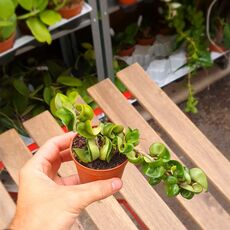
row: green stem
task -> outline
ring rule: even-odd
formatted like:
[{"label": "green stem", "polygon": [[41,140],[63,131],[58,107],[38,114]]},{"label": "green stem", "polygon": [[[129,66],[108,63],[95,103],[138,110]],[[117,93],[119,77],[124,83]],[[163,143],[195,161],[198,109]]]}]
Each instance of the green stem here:
[{"label": "green stem", "polygon": [[20,20],[27,19],[27,18],[35,16],[41,11],[39,10],[34,10],[34,11],[27,13],[23,15],[17,17],[19,21]]}]

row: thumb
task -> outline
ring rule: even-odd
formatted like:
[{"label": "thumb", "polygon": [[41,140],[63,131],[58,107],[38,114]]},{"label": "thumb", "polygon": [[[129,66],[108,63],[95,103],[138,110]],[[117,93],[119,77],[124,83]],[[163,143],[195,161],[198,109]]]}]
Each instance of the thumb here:
[{"label": "thumb", "polygon": [[122,183],[121,179],[117,178],[113,178],[111,179],[105,180],[101,180],[84,184],[76,185],[77,190],[79,194],[79,197],[81,197],[81,201],[82,203],[85,207],[94,202],[105,198],[111,195],[112,195],[118,191],[122,188]]}]

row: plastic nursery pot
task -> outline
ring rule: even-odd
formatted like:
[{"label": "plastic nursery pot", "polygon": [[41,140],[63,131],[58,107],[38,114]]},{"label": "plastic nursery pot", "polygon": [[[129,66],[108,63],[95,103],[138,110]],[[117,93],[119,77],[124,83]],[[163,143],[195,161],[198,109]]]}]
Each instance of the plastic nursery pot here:
[{"label": "plastic nursery pot", "polygon": [[152,45],[154,42],[155,41],[154,37],[149,37],[151,38],[138,38],[137,40],[137,44],[145,46],[150,45]]},{"label": "plastic nursery pot", "polygon": [[59,10],[58,11],[61,15],[63,18],[68,19],[79,14],[80,14],[81,11],[83,7],[84,3],[84,1],[79,2],[81,3],[72,4],[71,6],[66,6],[62,8]]},{"label": "plastic nursery pot", "polygon": [[8,50],[13,47],[15,39],[15,37],[16,33],[14,32],[7,40],[0,42],[0,53],[4,52]]},{"label": "plastic nursery pot", "polygon": [[132,46],[127,48],[121,49],[118,51],[118,55],[122,57],[129,56],[131,56],[135,49],[135,48],[136,47]]},{"label": "plastic nursery pot", "polygon": [[226,50],[223,46],[222,46],[211,44],[209,46],[209,50],[215,52],[220,52],[218,53],[223,52]]},{"label": "plastic nursery pot", "polygon": [[78,172],[79,178],[81,183],[86,183],[99,180],[103,180],[112,178],[116,177],[121,178],[123,174],[125,167],[128,161],[129,160],[126,160],[119,165],[113,168],[107,169],[101,169],[103,170],[89,168],[81,164],[74,156],[72,149],[73,142],[75,138],[78,134],[73,138],[73,139],[70,146],[70,150],[71,156],[76,166]]},{"label": "plastic nursery pot", "polygon": [[131,5],[137,3],[137,0],[118,0],[119,4],[124,5]]}]

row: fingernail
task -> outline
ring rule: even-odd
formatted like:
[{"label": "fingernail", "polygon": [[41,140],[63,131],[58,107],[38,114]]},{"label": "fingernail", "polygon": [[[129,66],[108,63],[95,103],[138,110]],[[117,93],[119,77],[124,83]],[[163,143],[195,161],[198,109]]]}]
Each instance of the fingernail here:
[{"label": "fingernail", "polygon": [[117,180],[113,180],[112,183],[112,189],[115,190],[119,190],[122,186],[122,181],[119,179],[115,179]]}]

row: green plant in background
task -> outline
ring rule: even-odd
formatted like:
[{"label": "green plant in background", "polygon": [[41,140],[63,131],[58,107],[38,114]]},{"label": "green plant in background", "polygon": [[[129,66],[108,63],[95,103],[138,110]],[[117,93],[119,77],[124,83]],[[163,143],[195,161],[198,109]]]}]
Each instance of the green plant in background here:
[{"label": "green plant in background", "polygon": [[114,45],[115,51],[113,52],[117,53],[119,50],[123,49],[128,48],[135,45],[136,41],[136,36],[139,30],[137,23],[132,23],[127,26],[123,32],[120,32],[116,34],[114,38],[114,42],[115,46]]},{"label": "green plant in background", "polygon": [[205,173],[199,168],[193,168],[189,169],[176,160],[172,160],[169,151],[165,145],[161,143],[153,143],[149,149],[149,153],[142,152],[138,149],[139,139],[139,131],[136,129],[127,128],[126,131],[123,126],[112,123],[100,123],[97,127],[93,127],[91,123],[93,118],[93,111],[89,105],[76,103],[77,94],[74,92],[65,95],[58,93],[55,97],[55,110],[54,114],[61,120],[63,124],[67,126],[69,130],[77,131],[81,138],[81,147],[74,147],[75,157],[81,162],[88,163],[98,159],[109,163],[115,154],[123,154],[131,163],[140,165],[150,184],[155,185],[161,182],[164,183],[166,193],[170,198],[180,194],[187,199],[191,199],[195,194],[199,194],[203,191],[207,191],[208,187],[207,179]]},{"label": "green plant in background", "polygon": [[190,73],[188,75],[188,98],[185,110],[188,112],[197,113],[197,107],[198,100],[194,97],[191,82],[191,78],[194,74],[197,69],[201,67],[207,68],[213,65],[208,47],[210,46],[207,42],[205,31],[205,21],[203,12],[197,8],[196,1],[180,0],[175,1],[171,0],[165,1],[167,8],[166,19],[168,22],[170,27],[174,29],[177,35],[176,42],[176,47],[178,47],[185,43],[187,55],[187,65],[189,69]]},{"label": "green plant in background", "polygon": [[16,32],[16,25],[17,17],[16,19],[15,9],[17,4],[16,0],[1,0],[0,3],[0,42],[3,41],[7,40],[12,34]]},{"label": "green plant in background", "polygon": [[27,12],[17,17],[20,20],[25,20],[26,24],[35,38],[40,42],[46,42],[51,45],[52,38],[50,33],[47,27],[55,24],[61,20],[61,15],[54,10],[46,8],[48,7],[49,0],[17,0],[19,4],[19,5]]},{"label": "green plant in background", "polygon": [[48,109],[52,109],[53,98],[57,92],[61,92],[66,93],[75,91],[81,95],[89,104],[93,101],[87,97],[86,90],[88,87],[95,83],[95,77],[87,76],[81,79],[75,77],[71,75],[71,69],[66,69],[66,67],[60,65],[60,63],[50,60],[40,63],[31,57],[25,65],[21,62],[15,62],[12,66],[4,67],[3,70],[0,88],[0,106],[1,110],[0,119],[1,124],[0,133],[10,128],[14,127],[21,133],[25,135],[21,122],[38,114]]},{"label": "green plant in background", "polygon": [[[228,2],[224,1],[213,0],[210,4],[207,11],[206,24],[206,29],[207,37],[210,43],[216,47],[218,48],[219,47],[219,52],[223,52],[223,49],[230,49],[230,22],[229,13],[230,15],[229,6],[230,6]],[[221,4],[217,5],[218,1]],[[213,11],[213,6],[214,8],[216,5],[216,7]]]}]

